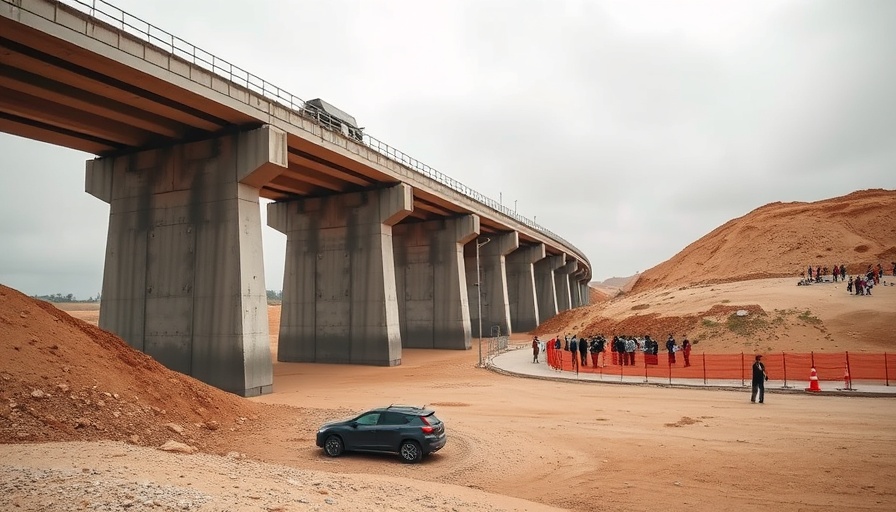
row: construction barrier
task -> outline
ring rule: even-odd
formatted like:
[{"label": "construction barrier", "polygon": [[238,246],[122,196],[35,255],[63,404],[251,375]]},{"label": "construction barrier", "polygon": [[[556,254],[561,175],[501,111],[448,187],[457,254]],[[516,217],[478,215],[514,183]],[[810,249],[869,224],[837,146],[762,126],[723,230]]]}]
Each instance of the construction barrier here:
[{"label": "construction barrier", "polygon": [[[699,379],[706,383],[710,380],[727,380],[740,381],[741,385],[748,385],[752,378],[752,365],[756,357],[754,353],[722,354],[690,353],[690,366],[686,366],[682,352],[676,353],[675,363],[670,363],[669,353],[663,351],[655,355],[635,352],[635,365],[624,364],[629,358],[607,351],[598,355],[598,366],[594,367],[592,355],[589,351],[587,365],[582,365],[579,357],[561,349],[557,350],[548,343],[545,356],[548,365],[556,370],[624,377],[642,376],[646,382],[676,379]],[[763,362],[770,380],[783,381],[785,388],[790,381],[806,382],[811,369],[815,368],[818,381],[838,382],[832,388],[847,386],[847,390],[857,381],[878,385],[890,385],[890,378],[896,358],[886,353],[852,353],[848,352],[830,353],[783,353],[763,353]],[[848,376],[846,383],[844,376]]]}]

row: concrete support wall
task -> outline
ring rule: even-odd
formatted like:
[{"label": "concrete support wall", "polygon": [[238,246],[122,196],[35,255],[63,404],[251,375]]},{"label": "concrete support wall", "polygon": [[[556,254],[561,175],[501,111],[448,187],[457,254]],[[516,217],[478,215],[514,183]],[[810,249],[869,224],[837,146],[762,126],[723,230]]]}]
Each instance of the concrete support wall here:
[{"label": "concrete support wall", "polygon": [[512,330],[516,332],[525,332],[535,329],[539,324],[539,313],[535,282],[534,263],[545,258],[545,244],[538,244],[533,246],[521,247],[507,256],[506,261],[507,280],[510,314]]},{"label": "concrete support wall", "polygon": [[558,309],[557,290],[554,276],[556,270],[565,265],[565,255],[550,256],[538,261],[534,265],[534,273],[539,316],[540,321],[543,322],[557,315],[559,311]]},{"label": "concrete support wall", "polygon": [[569,260],[561,267],[556,270],[554,274],[557,292],[558,311],[564,311],[571,308],[570,274],[574,273],[577,269],[577,262],[574,260]]},{"label": "concrete support wall", "polygon": [[466,277],[464,269],[464,245],[479,234],[479,217],[474,214],[461,217],[433,221],[402,224],[393,227],[393,237],[397,292],[402,348],[471,349],[471,329]]},{"label": "concrete support wall", "polygon": [[589,284],[587,280],[579,282],[579,285],[581,289],[582,305],[590,305],[590,288]]},{"label": "concrete support wall", "polygon": [[318,198],[268,204],[268,225],[287,235],[287,242],[278,355],[279,361],[345,363],[391,366],[401,363],[401,343],[393,250],[392,227],[413,210],[412,188],[405,183],[390,188]]},{"label": "concrete support wall", "polygon": [[582,289],[580,281],[585,274],[585,269],[578,269],[578,271],[569,275],[570,282],[571,302],[571,308],[581,307],[584,303],[582,296]]},{"label": "concrete support wall", "polygon": [[502,335],[512,334],[505,264],[505,257],[519,247],[518,233],[514,231],[509,233],[494,234],[478,237],[465,247],[465,265],[468,283],[477,283],[476,244],[479,244],[479,286],[468,286],[471,322],[473,337],[479,337],[478,332],[480,322],[479,313],[479,298],[481,292],[482,336],[489,337],[493,327],[499,328]]},{"label": "concrete support wall", "polygon": [[263,261],[258,186],[280,173],[287,164],[285,133],[270,126],[250,131],[187,144],[87,162],[86,191],[110,204],[110,215],[99,324],[168,367],[219,388],[247,397],[271,392],[272,372]]}]

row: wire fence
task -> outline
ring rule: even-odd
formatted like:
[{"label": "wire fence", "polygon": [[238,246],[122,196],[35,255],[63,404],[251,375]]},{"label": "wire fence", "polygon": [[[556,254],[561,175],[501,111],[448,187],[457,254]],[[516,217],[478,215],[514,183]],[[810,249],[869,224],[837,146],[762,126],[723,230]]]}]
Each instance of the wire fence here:
[{"label": "wire fence", "polygon": [[[601,353],[585,353],[584,363],[581,353],[557,349],[549,344],[546,348],[547,364],[555,370],[623,377],[643,377],[645,382],[661,382],[676,379],[702,380],[704,384],[719,380],[736,381],[745,386],[751,382],[754,354],[721,354],[691,353],[686,359],[682,352],[674,353],[674,359],[667,352],[654,355],[639,352],[629,354],[606,351]],[[848,390],[856,380],[868,384],[889,386],[893,363],[889,360],[894,356],[886,353],[782,353],[763,354],[762,361],[771,380],[782,381],[785,389],[795,383],[804,383],[809,380],[812,369],[816,370],[819,381],[841,382]]]},{"label": "wire fence", "polygon": [[497,355],[509,349],[509,336],[493,332],[491,337],[480,340],[480,343],[484,343],[485,349],[484,365],[488,367],[492,365],[492,359]]},{"label": "wire fence", "polygon": [[[371,162],[378,163],[377,154],[450,188],[466,197],[542,234],[558,243],[586,263],[588,259],[570,243],[552,231],[517,213],[516,208],[512,209],[444,174],[365,132],[357,141],[359,132],[342,130],[343,122],[316,108],[308,108],[304,100],[225,60],[102,0],[59,0],[58,6],[71,8],[67,10],[54,9],[52,14],[27,10],[23,3],[3,0],[3,2],[74,30],[102,43],[119,49],[216,92],[222,92],[213,83],[183,71],[181,66],[173,65],[170,59],[164,62],[135,54],[130,41],[123,43],[121,38],[111,38],[96,29],[97,25],[104,25],[119,30],[135,40],[147,43],[177,60],[191,64],[224,79],[234,86],[254,95],[230,94],[232,98],[257,109],[259,97],[283,107],[284,113],[277,109],[267,109],[265,113],[300,129],[315,133],[304,126],[293,123],[291,117],[297,115],[313,121],[318,126],[340,136],[342,147]],[[85,20],[60,19],[76,13],[90,18]],[[363,151],[353,145],[357,142],[373,151]]]}]

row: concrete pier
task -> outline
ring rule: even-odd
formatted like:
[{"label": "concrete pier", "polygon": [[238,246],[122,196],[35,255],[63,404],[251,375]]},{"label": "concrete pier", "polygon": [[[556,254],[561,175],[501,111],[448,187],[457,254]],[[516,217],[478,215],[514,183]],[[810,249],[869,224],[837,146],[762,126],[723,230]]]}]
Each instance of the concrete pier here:
[{"label": "concrete pier", "polygon": [[221,136],[213,139],[86,162],[86,191],[111,205],[99,324],[168,367],[235,394],[253,396],[271,392],[272,374],[263,261],[258,187],[283,171],[287,163],[285,133],[269,126],[251,131]]},{"label": "concrete pier", "polygon": [[572,308],[570,284],[570,275],[577,270],[577,264],[575,260],[568,260],[565,264],[554,272],[557,294],[558,312],[567,310]]},{"label": "concrete pier", "polygon": [[561,254],[562,255],[550,256],[538,261],[534,265],[534,274],[536,286],[537,301],[539,310],[539,317],[542,321],[556,316],[558,312],[557,290],[555,281],[554,272],[565,264],[565,256]]},{"label": "concrete pier", "polygon": [[465,244],[475,238],[479,232],[479,217],[474,215],[432,221],[401,224],[393,227],[393,240],[402,348],[471,349],[471,336],[470,315],[463,252]]},{"label": "concrete pier", "polygon": [[278,354],[279,361],[302,362],[346,363],[389,366],[401,364],[401,343],[392,232],[393,226],[413,211],[412,188],[405,183],[386,188],[346,194],[273,203],[268,205],[268,225],[287,235],[287,242]]},{"label": "concrete pier", "polygon": [[538,299],[536,291],[534,264],[545,258],[545,244],[537,244],[532,246],[522,247],[508,255],[506,263],[508,292],[512,330],[516,332],[524,332],[529,331],[537,327],[539,323]]},{"label": "concrete pier", "polygon": [[478,333],[479,311],[478,303],[481,292],[482,336],[490,336],[492,328],[499,328],[501,336],[512,334],[506,274],[506,257],[520,246],[518,233],[514,232],[494,234],[478,238],[465,247],[465,265],[468,283],[477,283],[477,263],[476,244],[479,244],[478,254],[479,266],[479,287],[473,286],[468,287],[471,321],[474,326],[474,333]]}]

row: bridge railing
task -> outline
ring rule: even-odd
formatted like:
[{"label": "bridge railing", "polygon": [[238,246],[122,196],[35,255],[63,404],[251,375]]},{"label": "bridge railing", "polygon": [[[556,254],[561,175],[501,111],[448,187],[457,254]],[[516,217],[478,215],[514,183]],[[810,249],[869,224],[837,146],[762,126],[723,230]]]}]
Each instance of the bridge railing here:
[{"label": "bridge railing", "polygon": [[[190,63],[278,104],[297,114],[312,118],[323,127],[340,134],[332,127],[342,125],[337,119],[320,119],[329,115],[319,111],[310,116],[302,99],[275,85],[168,32],[122,10],[102,0],[57,0],[62,4],[66,5]],[[545,235],[571,249],[576,248],[562,237],[511,209],[376,138],[364,133],[362,143],[377,153],[444,185],[485,206]],[[93,37],[99,41],[108,44],[105,40]],[[85,30],[85,35],[92,37],[89,31]],[[576,255],[587,261],[583,254]]]}]

